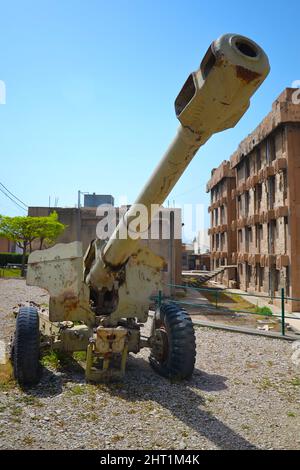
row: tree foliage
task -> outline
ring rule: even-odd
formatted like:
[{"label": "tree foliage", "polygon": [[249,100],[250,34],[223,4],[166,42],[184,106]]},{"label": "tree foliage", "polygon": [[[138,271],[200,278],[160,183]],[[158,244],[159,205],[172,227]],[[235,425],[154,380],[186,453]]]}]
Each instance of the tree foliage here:
[{"label": "tree foliage", "polygon": [[33,240],[40,240],[39,248],[42,249],[44,243],[48,246],[54,243],[60,234],[62,234],[65,229],[65,225],[59,222],[57,213],[53,212],[49,216],[41,217],[19,216],[15,217],[3,216],[0,215],[0,237],[4,237],[16,243],[16,245],[22,249],[23,257],[22,269],[24,272],[25,256],[27,250],[31,251]]}]

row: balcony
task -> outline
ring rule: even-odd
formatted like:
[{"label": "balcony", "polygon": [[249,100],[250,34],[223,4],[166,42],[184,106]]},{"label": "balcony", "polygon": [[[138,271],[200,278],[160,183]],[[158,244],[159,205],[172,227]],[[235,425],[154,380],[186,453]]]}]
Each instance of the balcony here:
[{"label": "balcony", "polygon": [[263,171],[265,170],[261,169],[258,171],[258,182],[261,183],[262,183],[264,178]]},{"label": "balcony", "polygon": [[275,173],[278,173],[285,170],[287,167],[287,159],[284,157],[276,159],[273,163]]},{"label": "balcony", "polygon": [[288,207],[286,206],[280,206],[276,208],[275,209],[275,218],[284,217],[288,216]]},{"label": "balcony", "polygon": [[258,253],[254,254],[249,254],[249,256],[248,263],[253,266],[255,266],[255,265],[260,263],[260,261],[261,255]]},{"label": "balcony", "polygon": [[237,261],[238,263],[242,263],[244,261],[243,258],[243,254],[242,253],[238,253],[237,256]]},{"label": "balcony", "polygon": [[240,195],[246,191],[246,184],[247,183],[244,182],[240,183],[236,191],[237,195]]},{"label": "balcony", "polygon": [[251,188],[255,187],[258,183],[258,175],[254,175],[250,177],[250,184]]},{"label": "balcony", "polygon": [[281,269],[281,268],[289,266],[289,261],[290,263],[289,256],[287,255],[280,255],[276,257],[276,269]]},{"label": "balcony", "polygon": [[222,233],[227,232],[228,228],[228,225],[226,224],[222,224],[220,227],[220,232]]},{"label": "balcony", "polygon": [[263,267],[270,267],[275,265],[276,263],[276,255],[270,254],[266,254],[268,255],[261,255],[260,258],[260,266]]},{"label": "balcony", "polygon": [[247,262],[249,258],[249,254],[247,253],[238,253],[237,256],[237,262],[240,263]]},{"label": "balcony", "polygon": [[266,166],[263,170],[263,179],[265,180],[269,178],[269,177],[274,175],[275,173],[274,167],[271,165]]},{"label": "balcony", "polygon": [[266,257],[266,259],[265,266],[270,268],[271,267],[275,265],[276,265],[276,255],[272,254],[265,255]]},{"label": "balcony", "polygon": [[246,181],[245,186],[245,188],[247,191],[251,189],[251,176],[249,176]]},{"label": "balcony", "polygon": [[265,222],[267,222],[267,223],[271,221],[271,220],[275,220],[275,209],[270,209],[264,213],[265,218]]},{"label": "balcony", "polygon": [[260,265],[261,267],[265,267],[266,265],[266,255],[261,255],[260,258]]},{"label": "balcony", "polygon": [[224,259],[228,257],[228,255],[227,251],[222,251],[220,254],[220,258]]},{"label": "balcony", "polygon": [[244,228],[246,226],[247,222],[247,217],[244,216],[244,217],[239,218],[237,221],[237,228],[240,229]]},{"label": "balcony", "polygon": [[233,252],[231,255],[233,265],[234,264],[238,263],[237,262],[237,259],[238,257],[236,252]]},{"label": "balcony", "polygon": [[260,215],[258,214],[254,214],[249,217],[248,217],[247,221],[248,225],[254,225],[259,223],[260,221]]}]

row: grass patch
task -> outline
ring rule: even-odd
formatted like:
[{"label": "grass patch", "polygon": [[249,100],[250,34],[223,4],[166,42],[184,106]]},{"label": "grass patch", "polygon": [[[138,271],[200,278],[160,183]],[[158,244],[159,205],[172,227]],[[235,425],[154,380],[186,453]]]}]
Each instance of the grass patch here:
[{"label": "grass patch", "polygon": [[0,268],[0,277],[5,278],[21,278],[21,270],[17,268],[16,269],[12,268]]},{"label": "grass patch", "polygon": [[14,406],[11,409],[11,415],[17,417],[21,415],[22,415],[22,409],[20,407]]},{"label": "grass patch", "polygon": [[26,445],[32,445],[34,443],[35,439],[31,436],[25,436],[23,439],[23,443]]},{"label": "grass patch", "polygon": [[290,381],[290,383],[291,385],[296,386],[300,386],[300,377],[296,377],[294,378]]},{"label": "grass patch", "polygon": [[83,395],[85,392],[85,387],[80,385],[74,385],[71,389],[70,387],[70,392],[74,395],[78,396],[79,395]]},{"label": "grass patch", "polygon": [[272,311],[269,307],[265,306],[262,307],[256,306],[254,310],[254,313],[258,315],[268,316],[272,316],[273,315]]},{"label": "grass patch", "polygon": [[23,396],[19,398],[19,401],[27,405],[37,407],[43,407],[44,405],[37,397],[30,395],[23,395]]},{"label": "grass patch", "polygon": [[9,391],[15,388],[16,387],[16,383],[14,379],[10,378],[5,381],[1,382],[0,380],[0,391],[5,392],[5,391]]},{"label": "grass patch", "polygon": [[287,414],[288,417],[296,417],[296,414],[294,412],[288,411]]},{"label": "grass patch", "polygon": [[267,390],[273,387],[274,385],[270,380],[270,379],[266,377],[262,379],[259,384],[259,388],[262,390]]},{"label": "grass patch", "polygon": [[271,308],[267,306],[259,307],[258,305],[254,305],[244,298],[244,296],[238,294],[212,288],[207,287],[206,290],[200,291],[201,295],[203,295],[212,305],[212,307],[217,307],[221,309],[225,309],[231,311],[234,313],[247,313],[265,316],[269,317],[273,315]]},{"label": "grass patch", "polygon": [[85,361],[86,359],[86,351],[77,351],[73,353],[73,358],[77,361]]},{"label": "grass patch", "polygon": [[43,357],[41,359],[41,364],[45,367],[49,367],[54,369],[57,370],[65,368],[71,368],[75,366],[77,364],[73,360],[72,356],[64,352],[56,350],[48,350],[48,351],[44,353]]},{"label": "grass patch", "polygon": [[48,352],[42,357],[41,362],[41,364],[46,367],[50,367],[56,370],[61,366],[61,360],[59,352],[53,350]]}]

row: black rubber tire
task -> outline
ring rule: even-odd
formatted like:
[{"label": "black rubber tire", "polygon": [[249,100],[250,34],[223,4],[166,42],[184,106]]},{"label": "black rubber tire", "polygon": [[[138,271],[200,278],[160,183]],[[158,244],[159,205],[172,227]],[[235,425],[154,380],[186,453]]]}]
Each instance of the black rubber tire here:
[{"label": "black rubber tire", "polygon": [[33,307],[21,307],[17,316],[15,335],[13,344],[12,355],[14,374],[15,378],[21,387],[24,387],[34,385],[38,383],[40,376],[40,364],[39,360],[40,356],[40,343],[39,322],[39,318],[37,309]]},{"label": "black rubber tire", "polygon": [[178,381],[190,378],[193,373],[196,355],[196,346],[194,329],[192,321],[187,312],[179,306],[171,302],[162,304],[160,308],[156,327],[162,327],[166,332],[168,341],[166,358],[162,361],[157,360],[151,351],[149,359],[150,363],[156,372],[165,377],[172,380]]}]

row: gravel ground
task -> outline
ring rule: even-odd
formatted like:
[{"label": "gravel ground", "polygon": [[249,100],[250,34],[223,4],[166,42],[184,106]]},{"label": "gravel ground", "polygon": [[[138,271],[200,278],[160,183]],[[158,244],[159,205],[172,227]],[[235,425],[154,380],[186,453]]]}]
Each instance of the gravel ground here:
[{"label": "gravel ground", "polygon": [[[13,383],[0,386],[0,448],[5,449],[221,449],[300,449],[300,372],[290,358],[293,352],[291,342],[203,328],[196,328],[197,359],[195,372],[191,381],[178,384],[172,384],[154,373],[148,363],[146,350],[129,358],[126,377],[123,383],[107,385],[97,385],[85,384],[83,371],[79,368],[67,366],[59,371],[44,369],[42,382],[34,389],[22,393]],[[19,302],[27,300],[44,303],[48,300],[44,291],[36,288],[27,288],[23,281],[0,281],[0,318],[2,338],[10,334],[13,328],[12,307]]]}]

